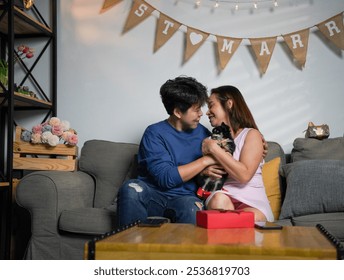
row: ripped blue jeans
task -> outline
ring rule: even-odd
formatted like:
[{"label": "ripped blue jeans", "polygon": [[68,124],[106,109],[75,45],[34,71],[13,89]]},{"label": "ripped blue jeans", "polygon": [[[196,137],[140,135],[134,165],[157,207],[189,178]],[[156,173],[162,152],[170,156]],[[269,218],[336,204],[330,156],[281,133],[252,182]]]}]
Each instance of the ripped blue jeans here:
[{"label": "ripped blue jeans", "polygon": [[201,209],[202,201],[195,195],[168,196],[164,193],[156,189],[151,187],[141,180],[133,179],[132,180],[126,181],[119,190],[117,200],[118,226],[123,226],[128,225],[138,220],[142,221],[151,216],[166,216],[167,212],[171,213],[172,212],[174,216],[174,222],[179,223],[187,223],[196,224],[196,211]]}]

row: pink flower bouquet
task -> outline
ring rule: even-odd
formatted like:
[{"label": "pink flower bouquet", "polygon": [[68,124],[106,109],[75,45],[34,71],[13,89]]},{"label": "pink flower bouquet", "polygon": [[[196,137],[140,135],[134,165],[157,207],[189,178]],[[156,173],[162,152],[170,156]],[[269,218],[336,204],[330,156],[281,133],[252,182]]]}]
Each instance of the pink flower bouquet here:
[{"label": "pink flower bouquet", "polygon": [[78,137],[76,131],[70,127],[70,123],[67,121],[62,121],[56,117],[52,117],[51,119],[41,124],[33,126],[31,131],[26,130],[22,131],[21,139],[26,142],[30,142],[36,144],[47,144],[51,146],[55,146],[61,143],[68,145],[77,145],[78,141]]},{"label": "pink flower bouquet", "polygon": [[28,59],[32,58],[34,55],[35,49],[29,47],[25,45],[21,45],[17,47],[17,50],[14,62],[16,62],[19,58],[23,60],[23,59],[27,58]]}]

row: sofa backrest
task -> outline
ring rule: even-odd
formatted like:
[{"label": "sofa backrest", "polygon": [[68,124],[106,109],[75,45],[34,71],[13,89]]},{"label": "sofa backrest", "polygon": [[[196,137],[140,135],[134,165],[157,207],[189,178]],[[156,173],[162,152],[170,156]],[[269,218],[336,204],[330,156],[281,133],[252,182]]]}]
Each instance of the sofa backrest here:
[{"label": "sofa backrest", "polygon": [[118,190],[126,178],[135,155],[138,151],[138,145],[136,144],[114,142],[102,140],[89,140],[84,143],[79,160],[79,170],[87,173],[93,176],[96,182],[95,196],[94,201],[94,207],[108,207],[114,200],[117,196]]},{"label": "sofa backrest", "polygon": [[277,157],[280,157],[281,159],[281,165],[284,165],[286,162],[286,157],[284,151],[280,145],[278,143],[270,141],[267,141],[268,147],[268,152],[266,158],[265,156],[265,161],[267,162]]},{"label": "sofa backrest", "polygon": [[293,148],[291,154],[291,161],[294,162],[302,160],[344,160],[344,137],[337,137],[335,138],[331,138],[320,140],[309,138],[296,138],[293,143]]},{"label": "sofa backrest", "polygon": [[[87,173],[94,177],[96,184],[94,203],[94,207],[107,207],[112,204],[117,196],[118,190],[124,181],[130,178],[136,177],[136,169],[137,165],[136,160],[136,155],[138,152],[138,144],[113,142],[104,140],[90,140],[85,142],[82,148],[78,163],[79,167],[79,170]],[[281,157],[281,164],[285,164],[285,155],[283,150],[278,143],[268,141],[268,153],[264,161],[269,161],[277,157]]]}]

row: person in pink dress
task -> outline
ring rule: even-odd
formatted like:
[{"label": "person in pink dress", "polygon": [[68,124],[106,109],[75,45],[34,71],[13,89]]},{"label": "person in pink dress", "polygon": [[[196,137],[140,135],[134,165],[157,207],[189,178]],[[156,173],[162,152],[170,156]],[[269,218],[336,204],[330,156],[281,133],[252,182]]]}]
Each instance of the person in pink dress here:
[{"label": "person in pink dress", "polygon": [[207,115],[212,126],[215,127],[221,125],[223,122],[229,126],[236,145],[233,155],[227,152],[218,145],[217,141],[209,138],[205,139],[202,144],[202,151],[204,155],[211,155],[219,164],[207,168],[204,172],[205,175],[219,178],[227,172],[228,176],[221,190],[213,192],[205,202],[206,209],[240,210],[253,212],[255,217],[255,221],[273,221],[274,217],[266,194],[262,176],[262,167],[264,163],[264,149],[262,143],[262,136],[258,129],[254,119],[240,91],[235,86],[222,86],[211,90],[208,102],[208,108]]}]

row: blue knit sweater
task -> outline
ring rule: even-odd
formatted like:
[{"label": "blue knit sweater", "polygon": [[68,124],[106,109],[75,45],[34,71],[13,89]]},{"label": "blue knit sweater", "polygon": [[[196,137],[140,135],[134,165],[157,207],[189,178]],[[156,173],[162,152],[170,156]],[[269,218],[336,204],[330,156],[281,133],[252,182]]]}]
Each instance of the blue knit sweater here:
[{"label": "blue knit sweater", "polygon": [[169,124],[167,120],[148,126],[141,140],[138,157],[139,169],[139,178],[153,187],[158,189],[171,196],[191,194],[195,194],[197,187],[193,179],[184,183],[178,171],[178,166],[187,164],[201,157],[202,153],[201,148],[202,140],[210,135],[209,130],[200,124],[194,130],[186,131],[178,131]]}]

